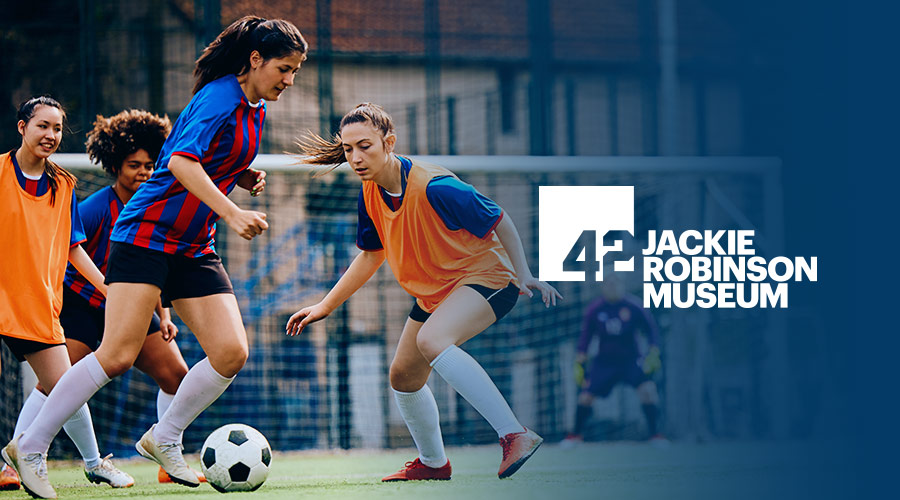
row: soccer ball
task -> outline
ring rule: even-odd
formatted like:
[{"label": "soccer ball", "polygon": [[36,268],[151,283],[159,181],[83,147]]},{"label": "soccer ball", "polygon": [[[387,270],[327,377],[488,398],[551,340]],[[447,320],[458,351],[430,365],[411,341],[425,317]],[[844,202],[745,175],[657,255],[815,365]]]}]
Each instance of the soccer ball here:
[{"label": "soccer ball", "polygon": [[265,437],[258,430],[243,424],[229,424],[217,429],[208,436],[201,450],[201,467],[210,485],[220,492],[245,491],[253,491],[259,488],[267,478],[272,456],[271,449]]}]

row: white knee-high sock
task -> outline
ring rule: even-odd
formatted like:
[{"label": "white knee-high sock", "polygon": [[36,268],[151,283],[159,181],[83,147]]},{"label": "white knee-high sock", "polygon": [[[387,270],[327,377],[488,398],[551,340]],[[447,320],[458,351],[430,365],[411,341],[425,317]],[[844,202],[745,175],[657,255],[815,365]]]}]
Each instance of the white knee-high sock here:
[{"label": "white knee-high sock", "polygon": [[[63,428],[75,444],[83,458],[87,468],[97,467],[101,462],[98,446],[92,423],[92,419],[86,403],[64,423]],[[35,388],[24,403],[15,427],[14,436],[21,435],[38,414],[48,397]]]},{"label": "white knee-high sock", "polygon": [[75,444],[80,453],[84,459],[85,467],[89,469],[99,466],[101,461],[96,437],[92,423],[92,418],[87,403],[85,403],[64,423],[63,428]]},{"label": "white knee-high sock", "polygon": [[435,358],[431,363],[434,370],[440,375],[482,415],[502,438],[509,433],[524,432],[524,427],[519,423],[508,404],[486,372],[477,361],[457,346],[451,345]]},{"label": "white knee-high sock", "polygon": [[67,420],[73,415],[102,387],[110,380],[92,352],[66,371],[48,396],[38,414],[19,440],[19,449],[25,453],[46,453],[51,442]]},{"label": "white knee-high sock", "polygon": [[[157,411],[158,421],[162,420],[165,413],[171,404],[175,396],[174,394],[165,393],[161,388],[158,392],[157,401]],[[179,437],[179,442],[183,442],[183,433]]]},{"label": "white knee-high sock", "polygon": [[175,396],[176,395],[167,393],[160,389],[157,396],[157,413],[158,421],[162,420],[163,416],[167,410],[170,406]]},{"label": "white knee-high sock", "polygon": [[23,404],[17,419],[14,432],[12,437],[18,437],[25,431],[35,418],[39,412],[47,398],[42,392],[34,388]]},{"label": "white knee-high sock", "polygon": [[427,384],[419,390],[411,393],[398,391],[393,388],[394,397],[403,418],[413,438],[419,453],[420,462],[429,467],[436,468],[444,466],[447,462],[440,428],[438,408],[434,396]]},{"label": "white knee-high sock", "polygon": [[181,383],[169,407],[155,428],[154,436],[158,443],[167,443],[180,442],[181,436],[184,431],[197,416],[217,399],[227,388],[235,377],[227,378],[218,373],[211,365],[208,358],[204,358],[190,369]]}]

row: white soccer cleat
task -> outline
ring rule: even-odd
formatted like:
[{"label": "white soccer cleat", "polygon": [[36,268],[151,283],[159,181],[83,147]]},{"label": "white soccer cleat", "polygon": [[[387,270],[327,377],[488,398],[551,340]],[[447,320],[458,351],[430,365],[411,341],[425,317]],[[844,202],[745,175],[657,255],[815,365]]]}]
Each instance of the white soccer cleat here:
[{"label": "white soccer cleat", "polygon": [[48,479],[46,454],[38,453],[31,453],[24,456],[19,450],[17,437],[2,449],[3,458],[18,474],[22,485],[29,494],[36,498],[56,499],[57,495]]},{"label": "white soccer cleat", "polygon": [[111,461],[112,453],[103,458],[99,466],[89,469],[85,468],[85,477],[92,483],[99,484],[100,482],[109,484],[112,488],[127,488],[134,485],[134,481],[133,477],[114,466]]},{"label": "white soccer cleat", "polygon": [[158,443],[152,434],[157,424],[154,424],[142,437],[136,444],[136,450],[144,457],[158,463],[175,483],[191,487],[198,487],[200,483],[196,474],[189,467],[183,457],[181,443]]}]

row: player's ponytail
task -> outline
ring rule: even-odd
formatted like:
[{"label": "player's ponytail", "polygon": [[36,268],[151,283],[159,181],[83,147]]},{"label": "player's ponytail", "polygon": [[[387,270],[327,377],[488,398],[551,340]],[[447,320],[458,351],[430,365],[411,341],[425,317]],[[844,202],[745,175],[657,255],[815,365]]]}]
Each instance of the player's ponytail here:
[{"label": "player's ponytail", "polygon": [[[310,132],[305,139],[297,142],[301,152],[301,161],[307,164],[333,166],[315,175],[319,176],[329,172],[345,161],[345,156],[340,135],[336,133],[330,141],[314,133]],[[383,138],[395,132],[391,116],[380,106],[376,104],[366,102],[358,105],[344,116],[339,124],[341,130],[347,125],[355,123],[369,123],[382,134]]]},{"label": "player's ponytail", "polygon": [[268,20],[255,16],[246,16],[231,24],[220,33],[215,40],[206,47],[196,63],[193,75],[196,79],[193,91],[194,95],[210,82],[229,74],[242,75],[250,69],[249,57],[255,49],[265,60],[287,56],[293,53],[307,54],[308,45],[299,30],[290,22],[283,20]]},{"label": "player's ponytail", "polygon": [[[47,158],[44,163],[44,171],[47,175],[51,196],[50,200],[51,206],[55,204],[56,192],[61,181],[66,182],[74,188],[78,180],[70,173]],[[37,107],[43,105],[57,108],[60,112],[65,123],[66,115],[65,111],[60,103],[51,97],[47,96],[34,97],[24,102],[17,111],[17,120],[22,121],[27,124],[34,115]]]}]

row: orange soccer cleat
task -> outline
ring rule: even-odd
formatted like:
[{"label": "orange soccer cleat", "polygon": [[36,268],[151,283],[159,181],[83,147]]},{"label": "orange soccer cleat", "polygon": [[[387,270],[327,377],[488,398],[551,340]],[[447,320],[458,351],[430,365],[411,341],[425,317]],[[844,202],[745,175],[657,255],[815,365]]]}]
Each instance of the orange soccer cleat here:
[{"label": "orange soccer cleat", "polygon": [[[158,483],[172,483],[172,480],[166,472],[160,466],[158,473]],[[202,472],[194,470],[194,471],[197,476],[200,483],[204,483],[208,481],[207,480]]]},{"label": "orange soccer cleat", "polygon": [[18,475],[14,469],[2,463],[2,469],[0,469],[0,490],[16,490],[20,488],[20,481]]},{"label": "orange soccer cleat", "polygon": [[452,471],[449,460],[445,465],[439,468],[433,468],[425,465],[417,458],[414,460],[406,463],[403,469],[382,479],[383,482],[404,481],[429,480],[450,480]]},{"label": "orange soccer cleat", "polygon": [[499,440],[503,451],[503,456],[497,476],[501,479],[507,478],[513,474],[529,459],[543,442],[542,438],[534,432],[526,428],[524,432],[512,433],[506,435]]}]

